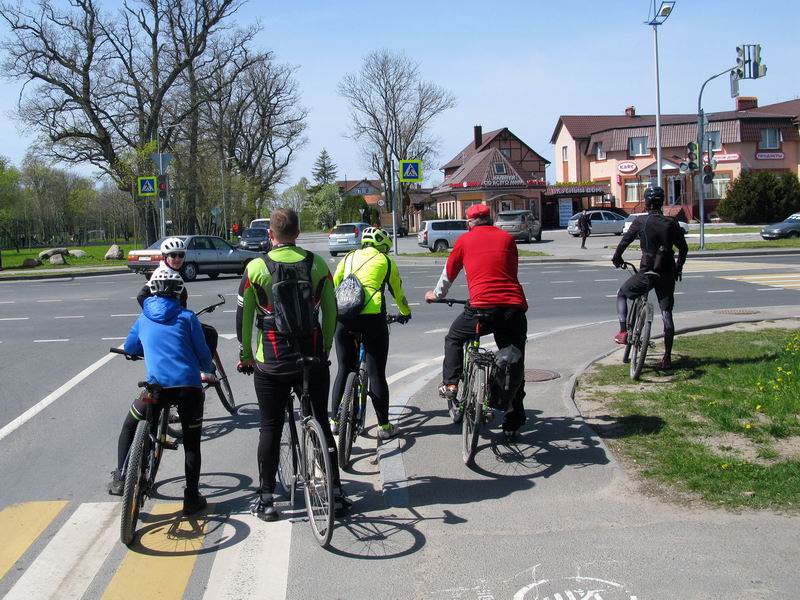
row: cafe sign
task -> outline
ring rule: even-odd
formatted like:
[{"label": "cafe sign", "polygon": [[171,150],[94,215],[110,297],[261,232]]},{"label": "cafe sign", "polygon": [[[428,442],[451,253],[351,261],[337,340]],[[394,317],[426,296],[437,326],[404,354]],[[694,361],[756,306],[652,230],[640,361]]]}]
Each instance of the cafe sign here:
[{"label": "cafe sign", "polygon": [[630,174],[635,173],[638,169],[637,165],[633,162],[630,161],[620,162],[617,168],[620,173],[626,174]]}]

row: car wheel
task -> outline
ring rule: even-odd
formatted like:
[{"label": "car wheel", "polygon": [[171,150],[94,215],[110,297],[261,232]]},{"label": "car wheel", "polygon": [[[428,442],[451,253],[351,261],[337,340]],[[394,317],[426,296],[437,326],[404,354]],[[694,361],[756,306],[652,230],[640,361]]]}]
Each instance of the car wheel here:
[{"label": "car wheel", "polygon": [[528,244],[532,243],[532,236],[530,230],[528,230],[526,236],[525,242]]},{"label": "car wheel", "polygon": [[337,257],[338,253],[334,251],[330,251],[331,256],[333,257]]},{"label": "car wheel", "polygon": [[542,238],[542,234],[541,229],[538,234],[535,237],[536,242],[541,242]]},{"label": "car wheel", "polygon": [[436,252],[442,252],[448,249],[448,243],[444,240],[437,240],[434,245],[433,251]]},{"label": "car wheel", "polygon": [[218,278],[219,277],[219,273],[215,272],[216,273],[210,273],[209,272],[208,277],[213,280]]},{"label": "car wheel", "polygon": [[189,281],[193,281],[197,278],[198,270],[196,263],[188,263],[183,266],[182,272],[182,276],[184,280]]}]

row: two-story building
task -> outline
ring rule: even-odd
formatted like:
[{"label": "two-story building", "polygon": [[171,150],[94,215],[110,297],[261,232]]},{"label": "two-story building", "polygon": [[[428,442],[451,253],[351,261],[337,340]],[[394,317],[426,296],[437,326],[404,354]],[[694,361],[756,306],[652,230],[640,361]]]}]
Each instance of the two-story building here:
[{"label": "two-story building", "polygon": [[497,212],[520,209],[531,210],[540,215],[542,193],[546,186],[545,170],[549,162],[505,127],[484,134],[480,125],[474,127],[473,141],[443,167],[444,181],[431,192],[431,197],[436,203],[437,217],[464,219],[467,207],[480,203],[490,206],[493,217]]},{"label": "two-story building", "polygon": [[[586,199],[579,208],[608,202],[629,212],[643,211],[643,191],[650,185],[661,185],[666,193],[665,212],[688,220],[698,218],[699,210],[695,189],[702,172],[681,172],[681,164],[687,161],[687,144],[697,138],[697,116],[692,114],[666,115],[661,116],[662,163],[662,180],[658,183],[655,150],[655,115],[637,115],[634,107],[628,107],[623,115],[598,115],[560,116],[550,141],[555,145],[555,172],[557,185],[568,186],[570,181],[608,186],[609,194]],[[706,214],[713,212],[720,199],[724,197],[730,182],[744,170],[755,171],[764,170],[800,172],[800,99],[759,107],[755,97],[738,97],[734,111],[707,114],[706,139],[716,163],[712,184],[705,184]],[[708,163],[707,151],[702,158]]]}]

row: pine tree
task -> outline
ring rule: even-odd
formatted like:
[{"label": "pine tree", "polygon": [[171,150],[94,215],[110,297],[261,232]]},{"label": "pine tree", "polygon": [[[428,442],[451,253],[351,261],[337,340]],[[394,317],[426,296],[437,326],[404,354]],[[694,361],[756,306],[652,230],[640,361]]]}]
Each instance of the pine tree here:
[{"label": "pine tree", "polygon": [[335,182],[337,173],[337,167],[332,161],[330,156],[324,148],[315,162],[312,174],[316,183],[321,186]]}]

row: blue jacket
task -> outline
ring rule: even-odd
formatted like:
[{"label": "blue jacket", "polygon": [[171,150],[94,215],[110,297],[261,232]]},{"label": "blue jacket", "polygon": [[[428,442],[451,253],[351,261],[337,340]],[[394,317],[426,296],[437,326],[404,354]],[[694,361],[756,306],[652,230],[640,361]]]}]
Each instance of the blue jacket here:
[{"label": "blue jacket", "polygon": [[158,383],[163,387],[202,387],[200,371],[213,372],[212,356],[206,343],[199,320],[194,313],[184,308],[175,300],[157,296],[151,296],[144,301],[143,311],[134,324],[124,344],[125,353],[136,355],[144,355],[149,381]]}]

